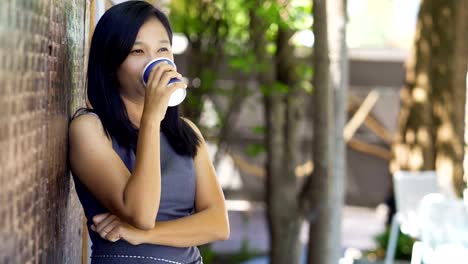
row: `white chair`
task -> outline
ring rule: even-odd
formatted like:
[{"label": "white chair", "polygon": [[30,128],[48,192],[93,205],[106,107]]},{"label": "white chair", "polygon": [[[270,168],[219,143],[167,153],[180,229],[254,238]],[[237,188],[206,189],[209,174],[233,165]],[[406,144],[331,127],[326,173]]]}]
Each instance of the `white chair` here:
[{"label": "white chair", "polygon": [[418,172],[402,171],[397,171],[393,176],[393,183],[395,196],[396,212],[392,219],[389,240],[386,253],[385,264],[390,264],[394,263],[395,254],[400,228],[403,233],[416,238],[419,237],[419,227],[418,210],[420,202],[425,195],[431,193],[435,193],[439,191],[437,177],[437,173],[434,171],[422,171]]},{"label": "white chair", "polygon": [[445,196],[439,193],[427,194],[422,200],[419,208],[420,240],[413,245],[412,259],[411,264],[443,264],[447,263],[454,264],[468,263],[468,215],[467,208],[462,199],[456,199]]}]

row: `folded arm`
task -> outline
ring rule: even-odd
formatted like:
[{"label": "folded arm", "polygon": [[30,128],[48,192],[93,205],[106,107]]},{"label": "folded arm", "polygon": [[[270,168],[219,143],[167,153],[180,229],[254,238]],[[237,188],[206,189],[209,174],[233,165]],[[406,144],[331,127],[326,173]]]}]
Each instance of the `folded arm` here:
[{"label": "folded arm", "polygon": [[200,137],[201,141],[197,154],[194,160],[196,175],[196,185],[195,208],[196,212],[192,215],[174,220],[168,221],[157,221],[153,229],[147,230],[140,230],[129,225],[116,222],[113,226],[111,221],[96,221],[97,217],[95,218],[96,231],[100,233],[102,237],[111,241],[115,241],[121,238],[128,241],[133,244],[138,244],[145,243],[178,247],[185,247],[201,245],[215,241],[228,239],[230,231],[228,217],[223,192],[217,180],[216,174],[208,153],[207,147],[200,132],[192,122],[187,121]]}]

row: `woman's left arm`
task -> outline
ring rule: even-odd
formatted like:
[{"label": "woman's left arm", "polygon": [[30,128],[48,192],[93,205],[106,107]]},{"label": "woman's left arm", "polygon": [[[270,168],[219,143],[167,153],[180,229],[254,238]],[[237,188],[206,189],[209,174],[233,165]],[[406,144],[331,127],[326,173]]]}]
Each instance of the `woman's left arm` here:
[{"label": "woman's left arm", "polygon": [[[103,238],[113,241],[121,238],[135,244],[145,243],[178,247],[182,247],[197,246],[219,240],[225,240],[229,238],[230,231],[228,217],[223,192],[217,180],[215,170],[209,156],[206,144],[199,130],[191,121],[184,119],[194,130],[200,138],[200,144],[194,162],[196,174],[196,186],[195,207],[196,213],[186,217],[168,221],[157,221],[154,228],[146,231],[137,229],[125,224],[111,231],[110,228],[99,225],[98,221],[95,221],[95,225]],[[102,231],[109,228],[109,234]]]}]

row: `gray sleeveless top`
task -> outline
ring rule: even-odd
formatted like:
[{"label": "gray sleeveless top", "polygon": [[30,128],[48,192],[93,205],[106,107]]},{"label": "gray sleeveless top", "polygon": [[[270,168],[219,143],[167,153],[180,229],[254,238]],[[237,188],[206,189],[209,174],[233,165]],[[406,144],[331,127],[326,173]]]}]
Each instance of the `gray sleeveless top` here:
[{"label": "gray sleeveless top", "polygon": [[[92,264],[125,263],[134,263],[151,264],[162,263],[166,264],[193,263],[202,263],[200,253],[197,247],[187,247],[183,248],[149,244],[143,244],[136,246],[130,244],[122,240],[115,242],[110,242],[100,237],[99,234],[91,230],[92,219],[93,215],[109,212],[87,189],[81,182],[78,177],[73,175],[77,193],[87,218],[87,224],[90,237],[92,241]],[[161,192],[160,205],[156,219],[156,221],[168,221],[188,216],[194,213],[195,189],[195,174],[193,158],[179,155],[172,148],[164,134],[160,131],[161,182]],[[131,173],[133,171],[135,160],[135,150],[121,147],[113,137],[112,144],[113,148],[122,160]]]}]

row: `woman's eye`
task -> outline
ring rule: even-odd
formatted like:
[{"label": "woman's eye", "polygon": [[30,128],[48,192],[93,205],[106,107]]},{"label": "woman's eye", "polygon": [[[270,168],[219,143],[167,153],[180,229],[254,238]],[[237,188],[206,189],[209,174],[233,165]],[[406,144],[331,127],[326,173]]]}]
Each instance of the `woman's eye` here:
[{"label": "woman's eye", "polygon": [[162,48],[158,50],[160,51],[158,52],[165,52],[169,50],[166,48]]},{"label": "woman's eye", "polygon": [[136,54],[143,53],[143,50],[139,49],[135,49],[137,50],[132,50],[131,53]]}]

